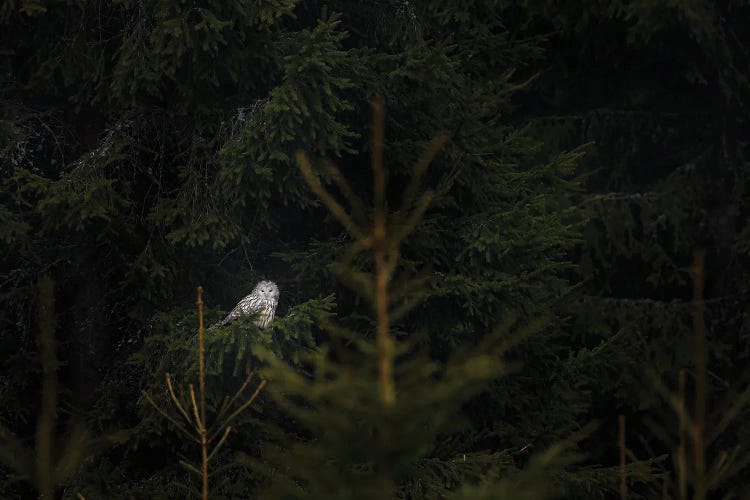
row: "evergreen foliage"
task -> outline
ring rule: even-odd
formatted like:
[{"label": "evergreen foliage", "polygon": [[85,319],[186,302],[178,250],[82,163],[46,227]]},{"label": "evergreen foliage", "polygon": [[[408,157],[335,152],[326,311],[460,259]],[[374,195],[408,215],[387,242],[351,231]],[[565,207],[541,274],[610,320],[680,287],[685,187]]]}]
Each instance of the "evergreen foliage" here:
[{"label": "evergreen foliage", "polygon": [[[282,291],[276,318],[264,331],[247,318],[210,332],[205,339],[206,408],[215,413],[250,373],[263,372],[269,383],[249,411],[237,416],[230,438],[212,460],[211,493],[216,498],[308,496],[435,498],[614,498],[625,489],[629,498],[747,496],[747,366],[750,232],[747,197],[750,6],[745,0],[554,2],[539,0],[210,0],[76,1],[3,0],[0,11],[0,424],[30,449],[40,414],[43,351],[36,344],[39,276],[55,278],[60,391],[56,433],[80,418],[106,444],[56,480],[63,498],[183,498],[200,489],[176,459],[196,452],[140,395],[146,390],[162,408],[171,401],[163,373],[178,374],[176,384],[199,377],[193,287],[206,286],[207,319],[217,319],[260,279],[273,279]],[[376,353],[383,352],[370,275],[378,267],[358,245],[382,209],[399,244],[389,292],[402,293],[386,330],[393,343],[394,403],[383,401]],[[8,468],[0,468],[0,497],[25,499],[36,491]],[[705,452],[707,493],[686,480],[686,450]],[[683,426],[705,402],[705,450]],[[385,137],[369,125],[370,103],[380,95],[386,104]],[[379,199],[377,172],[366,167],[382,145],[388,183]],[[705,248],[702,297],[695,297],[694,248]],[[332,213],[319,190],[347,203]],[[307,179],[295,161],[298,150],[310,157]],[[628,426],[617,436],[620,414]],[[692,332],[705,323],[705,338]]]},{"label": "evergreen foliage", "polygon": [[[588,175],[590,218],[579,262],[588,285],[574,313],[583,342],[607,344],[612,331],[621,331],[606,367],[611,374],[599,377],[615,382],[599,387],[595,397],[627,415],[642,443],[633,449],[642,456],[653,455],[658,447],[678,447],[680,433],[666,401],[653,390],[658,380],[676,394],[681,370],[687,371],[689,388],[698,377],[692,327],[690,264],[694,247],[706,248],[705,281],[706,360],[709,368],[708,421],[716,424],[738,404],[743,406],[747,387],[745,364],[746,292],[744,242],[747,217],[747,136],[748,57],[744,47],[748,42],[746,2],[606,2],[606,6],[578,5],[581,10],[551,9],[547,2],[523,2],[518,25],[537,33],[540,28],[554,32],[547,47],[548,70],[534,93],[535,135],[552,151],[585,141],[597,142],[580,166]],[[736,420],[732,431],[722,425],[705,444],[712,459],[732,455],[733,444],[743,441],[743,424]],[[739,498],[747,492],[739,464],[733,480],[724,476],[719,491]],[[575,93],[558,91],[562,79],[581,90]],[[676,480],[667,494],[683,498]],[[644,371],[653,374],[644,385]]]}]

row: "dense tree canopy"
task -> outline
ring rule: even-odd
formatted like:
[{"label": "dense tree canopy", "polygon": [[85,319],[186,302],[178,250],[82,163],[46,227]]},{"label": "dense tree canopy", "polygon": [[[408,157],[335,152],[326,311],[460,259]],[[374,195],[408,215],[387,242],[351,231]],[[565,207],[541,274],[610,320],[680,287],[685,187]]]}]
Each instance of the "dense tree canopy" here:
[{"label": "dense tree canopy", "polygon": [[[61,461],[54,488],[64,498],[189,498],[197,495],[201,478],[180,462],[195,462],[196,450],[142,395],[168,405],[165,371],[185,386],[198,375],[195,287],[204,286],[207,320],[218,319],[263,278],[277,282],[282,293],[276,319],[264,330],[245,320],[206,333],[206,400],[212,416],[251,373],[268,382],[249,410],[236,417],[231,434],[211,463],[211,498],[561,498],[744,497],[749,494],[748,359],[750,279],[749,185],[750,5],[747,1],[345,0],[119,0],[115,2],[6,0],[0,3],[0,401],[0,491],[3,498],[33,498],[42,481],[18,446],[39,444],[49,357],[38,319],[51,299],[37,290],[40,277],[54,280],[59,391],[55,434],[64,437],[54,453]],[[393,368],[394,399],[383,393],[383,363]],[[389,280],[377,284],[385,263],[393,263]],[[384,114],[382,143],[376,118],[382,99]],[[388,293],[389,306],[379,310],[380,292]]]}]

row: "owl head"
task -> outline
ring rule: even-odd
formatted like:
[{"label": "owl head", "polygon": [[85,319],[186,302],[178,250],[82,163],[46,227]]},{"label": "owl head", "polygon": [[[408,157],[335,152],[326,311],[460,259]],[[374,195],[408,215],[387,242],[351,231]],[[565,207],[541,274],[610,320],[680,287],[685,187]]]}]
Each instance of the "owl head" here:
[{"label": "owl head", "polygon": [[259,298],[267,304],[271,304],[275,305],[278,301],[279,295],[279,290],[277,285],[273,282],[264,280],[259,282],[255,287],[252,293],[252,295]]}]

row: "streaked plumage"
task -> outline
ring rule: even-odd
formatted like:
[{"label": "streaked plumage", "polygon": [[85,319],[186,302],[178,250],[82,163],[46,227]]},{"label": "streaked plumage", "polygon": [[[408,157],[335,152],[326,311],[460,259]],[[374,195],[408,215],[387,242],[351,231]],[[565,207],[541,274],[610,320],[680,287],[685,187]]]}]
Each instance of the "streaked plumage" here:
[{"label": "streaked plumage", "polygon": [[254,322],[260,328],[266,328],[269,323],[273,320],[279,297],[279,290],[277,285],[271,281],[261,281],[255,287],[251,294],[242,299],[225,318],[209,328],[209,330],[231,323],[239,317],[253,313],[259,313]]}]

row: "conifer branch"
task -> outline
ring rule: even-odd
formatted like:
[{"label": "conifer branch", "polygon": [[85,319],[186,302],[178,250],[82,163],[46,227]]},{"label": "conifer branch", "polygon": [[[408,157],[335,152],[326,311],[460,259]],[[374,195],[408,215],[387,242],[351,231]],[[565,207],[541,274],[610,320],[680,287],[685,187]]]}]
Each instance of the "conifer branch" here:
[{"label": "conifer branch", "polygon": [[730,406],[728,410],[722,413],[722,415],[718,423],[714,427],[713,425],[709,435],[706,440],[707,443],[713,443],[719,436],[740,413],[743,408],[750,404],[750,386],[742,392]]},{"label": "conifer branch", "polygon": [[238,397],[242,396],[241,395],[249,384],[254,374],[252,373],[247,376],[245,380],[241,386],[229,400],[228,397],[225,397],[225,404],[223,403],[221,408],[217,416],[220,418],[226,410],[227,408],[231,407]]},{"label": "conifer branch", "polygon": [[427,148],[420,157],[412,171],[410,181],[405,190],[402,199],[399,211],[401,213],[405,213],[410,209],[411,205],[417,194],[422,179],[425,174],[428,167],[432,162],[437,154],[448,140],[448,134],[444,133],[440,133],[431,140]]},{"label": "conifer branch", "polygon": [[37,426],[36,474],[40,495],[45,499],[52,499],[54,488],[52,471],[53,443],[53,432],[57,403],[57,359],[55,354],[54,331],[54,284],[50,278],[42,278],[39,283],[40,309],[40,329],[41,333],[39,342],[40,346],[43,371],[41,414]]},{"label": "conifer branch", "polygon": [[[242,405],[228,417],[221,421],[223,415],[241,395],[251,380],[252,374],[248,376],[241,386],[232,397],[224,396],[217,418],[221,423],[217,425],[218,429],[209,439],[206,413],[205,374],[205,356],[202,287],[197,288],[197,299],[199,327],[198,338],[199,373],[198,392],[197,397],[194,384],[189,384],[189,394],[192,417],[177,397],[169,372],[165,376],[170,396],[177,410],[184,419],[194,429],[193,434],[167,412],[157,405],[146,391],[142,392],[153,408],[193,441],[199,444],[201,453],[201,462],[200,469],[185,461],[179,461],[185,468],[201,476],[201,499],[207,500],[209,491],[208,479],[209,475],[208,470],[209,462],[220,450],[225,443],[232,428],[226,424],[232,420],[251,405],[267,382],[264,380],[260,383],[249,400]],[[223,431],[222,437],[209,453],[209,444]],[[181,386],[178,391],[183,394]]]},{"label": "conifer branch", "polygon": [[418,222],[422,217],[433,200],[434,194],[428,191],[421,196],[413,210],[409,213],[404,222],[402,230],[398,234],[399,240],[412,231]]},{"label": "conifer branch", "polygon": [[655,389],[672,408],[676,415],[684,421],[686,432],[694,426],[693,418],[687,409],[684,404],[685,399],[678,394],[671,392],[653,370],[649,369],[646,373],[653,384]]},{"label": "conifer branch", "polygon": [[618,424],[619,422],[619,437],[618,441],[619,455],[620,493],[621,500],[627,500],[626,461],[625,419],[625,415],[619,415]]},{"label": "conifer branch", "polygon": [[179,462],[182,466],[198,475],[199,477],[202,476],[202,472],[199,470],[193,465],[188,462],[183,460],[179,460]]},{"label": "conifer branch", "polygon": [[213,456],[220,450],[227,438],[231,430],[231,426],[227,426],[220,440],[215,446],[211,453],[207,458],[207,461],[210,461]]},{"label": "conifer branch", "polygon": [[169,372],[165,373],[165,377],[170,395],[176,407],[181,413],[189,423],[190,419],[186,411],[183,407],[179,400],[176,396],[174,392],[173,386]]},{"label": "conifer branch", "polygon": [[[181,424],[166,412],[154,402],[150,395],[147,391],[142,391],[142,394],[155,410],[173,424],[179,430],[185,433],[189,437],[193,440],[197,441],[191,432],[190,432]],[[193,423],[188,419],[189,424]]]},{"label": "conifer branch", "polygon": [[696,249],[694,253],[693,272],[693,284],[695,349],[696,391],[694,417],[694,422],[691,428],[694,455],[695,483],[694,500],[704,500],[706,493],[705,470],[705,449],[704,434],[707,394],[706,359],[706,352],[705,325],[703,315],[703,265],[705,252],[701,249]]},{"label": "conifer branch", "polygon": [[200,410],[200,417],[203,427],[203,432],[205,433],[206,412],[205,393],[205,358],[204,335],[205,335],[203,313],[203,304],[202,297],[203,289],[200,285],[197,289],[197,298],[196,305],[198,306],[199,316],[199,371]]},{"label": "conifer branch", "polygon": [[201,423],[202,421],[200,417],[196,401],[194,389],[193,384],[189,384],[189,390],[190,398],[192,406],[194,419],[199,432],[201,428]]},{"label": "conifer branch", "polygon": [[224,396],[222,403],[217,414],[217,418],[220,418],[226,411],[228,406],[229,400],[229,396]]},{"label": "conifer branch", "polygon": [[307,183],[313,191],[321,200],[354,238],[360,240],[364,238],[364,235],[340,204],[331,196],[322,184],[317,176],[313,173],[311,164],[306,156],[303,152],[298,152],[296,156],[297,162]]},{"label": "conifer branch", "polygon": [[686,378],[685,370],[679,371],[678,388],[679,386],[678,399],[679,437],[679,446],[677,452],[677,464],[678,484],[680,499],[687,500],[687,478],[687,452],[685,438],[687,430],[687,412],[685,404]]},{"label": "conifer branch", "polygon": [[324,159],[321,163],[325,171],[335,183],[352,208],[353,214],[361,216],[366,212],[365,208],[361,200],[354,192],[349,184],[343,176],[340,169],[333,164],[329,159]]},{"label": "conifer branch", "polygon": [[241,406],[234,412],[223,421],[221,425],[226,425],[251,405],[257,397],[268,381],[264,380],[259,383],[259,384],[255,391],[249,399]]},{"label": "conifer branch", "polygon": [[378,207],[384,207],[385,185],[385,172],[383,166],[384,117],[384,103],[382,98],[378,97],[372,102],[373,120],[372,153],[371,164],[374,176],[373,183],[374,201],[376,209],[376,218]]}]

